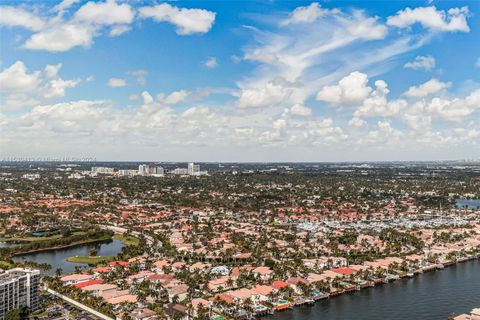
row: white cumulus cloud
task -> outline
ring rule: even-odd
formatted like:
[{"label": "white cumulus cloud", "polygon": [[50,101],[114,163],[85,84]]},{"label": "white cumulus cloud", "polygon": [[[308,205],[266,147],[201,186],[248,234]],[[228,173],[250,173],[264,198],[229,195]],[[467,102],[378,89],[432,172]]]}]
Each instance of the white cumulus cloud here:
[{"label": "white cumulus cloud", "polygon": [[130,5],[126,3],[121,4],[117,4],[115,0],[107,0],[104,2],[95,2],[91,1],[82,6],[75,14],[74,19],[86,23],[101,25],[130,24],[134,18],[134,12]]},{"label": "white cumulus cloud", "polygon": [[47,24],[44,20],[35,14],[25,10],[26,9],[10,6],[0,6],[0,25],[11,27],[22,27],[34,31],[38,31],[42,29]]},{"label": "white cumulus cloud", "polygon": [[433,5],[428,7],[419,7],[412,9],[408,7],[406,9],[398,11],[396,15],[388,17],[387,22],[388,25],[400,28],[406,28],[418,23],[422,25],[423,27],[433,31],[454,32],[458,31],[463,32],[469,32],[470,30],[467,22],[467,18],[469,15],[469,11],[468,7],[452,8],[446,12],[443,10],[438,10]]},{"label": "white cumulus cloud", "polygon": [[92,43],[93,38],[97,31],[90,26],[80,24],[69,23],[56,25],[34,34],[27,40],[23,46],[24,48],[34,50],[43,50],[53,52],[62,52],[67,51],[77,46],[89,47]]},{"label": "white cumulus cloud", "polygon": [[316,97],[317,100],[326,102],[336,106],[347,105],[354,105],[363,102],[372,90],[368,85],[368,76],[358,71],[354,71],[339,81],[337,85],[325,86],[319,91]]},{"label": "white cumulus cloud", "polygon": [[314,2],[307,6],[303,6],[295,8],[289,15],[289,17],[281,22],[281,25],[285,26],[291,24],[296,24],[311,23],[323,16],[330,13],[337,13],[341,12],[337,9],[333,9],[331,10],[322,8],[318,2]]},{"label": "white cumulus cloud", "polygon": [[58,74],[63,64],[59,63],[54,65],[46,65],[43,72],[39,70],[29,73],[25,64],[21,61],[17,61],[9,67],[3,70],[0,74],[0,90],[2,93],[2,108],[7,110],[18,109],[31,106],[40,102],[40,98],[47,99],[64,97],[67,89],[76,87],[82,80],[78,79],[63,80]]},{"label": "white cumulus cloud", "polygon": [[437,93],[450,87],[452,83],[448,82],[442,82],[434,78],[432,78],[432,79],[418,86],[411,86],[405,93],[406,96],[413,97],[424,97],[434,93]]},{"label": "white cumulus cloud", "polygon": [[36,89],[40,82],[40,71],[36,71],[32,73],[28,73],[27,67],[25,65],[22,61],[17,61],[9,67],[3,70],[0,74],[0,91],[7,92],[28,92]]},{"label": "white cumulus cloud", "polygon": [[161,22],[169,22],[177,27],[176,32],[180,35],[188,35],[196,33],[206,33],[211,29],[215,20],[216,13],[203,9],[192,9],[175,7],[167,3],[163,3],[155,6],[148,6],[139,8],[139,13],[142,18],[151,18],[156,21]]}]

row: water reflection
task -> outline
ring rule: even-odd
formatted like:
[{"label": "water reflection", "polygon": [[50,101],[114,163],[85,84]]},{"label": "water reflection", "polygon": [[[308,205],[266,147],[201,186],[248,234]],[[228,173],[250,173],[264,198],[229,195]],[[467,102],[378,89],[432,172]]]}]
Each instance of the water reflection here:
[{"label": "water reflection", "polygon": [[48,274],[54,274],[59,267],[63,270],[63,273],[69,273],[74,272],[76,266],[86,269],[89,269],[88,265],[77,263],[72,263],[65,260],[68,258],[74,256],[88,256],[92,249],[97,250],[97,255],[104,256],[114,256],[118,254],[125,245],[120,241],[115,239],[109,243],[93,244],[89,244],[70,248],[60,249],[53,251],[46,251],[17,256],[12,259],[16,262],[29,261],[33,261],[37,263],[48,263],[53,267],[48,271],[44,272]]}]

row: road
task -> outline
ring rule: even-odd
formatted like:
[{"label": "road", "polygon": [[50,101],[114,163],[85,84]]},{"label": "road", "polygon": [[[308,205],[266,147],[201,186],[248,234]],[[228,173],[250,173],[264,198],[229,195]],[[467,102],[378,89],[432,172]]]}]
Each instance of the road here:
[{"label": "road", "polygon": [[68,297],[49,288],[46,288],[46,291],[53,295],[58,297],[67,302],[81,309],[86,311],[91,314],[101,319],[106,320],[116,320],[103,314],[87,306]]}]

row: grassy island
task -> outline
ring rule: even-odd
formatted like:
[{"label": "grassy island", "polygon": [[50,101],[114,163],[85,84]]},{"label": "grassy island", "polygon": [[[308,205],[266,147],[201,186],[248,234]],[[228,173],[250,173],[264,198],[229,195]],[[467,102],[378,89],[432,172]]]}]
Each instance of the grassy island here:
[{"label": "grassy island", "polygon": [[66,261],[74,263],[79,263],[91,265],[95,265],[112,261],[116,258],[113,256],[73,256],[68,258],[67,257]]}]

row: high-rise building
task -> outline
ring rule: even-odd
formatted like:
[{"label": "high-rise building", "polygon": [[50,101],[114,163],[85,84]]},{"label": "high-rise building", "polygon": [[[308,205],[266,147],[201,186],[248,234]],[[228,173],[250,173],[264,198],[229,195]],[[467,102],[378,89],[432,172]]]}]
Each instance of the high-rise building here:
[{"label": "high-rise building", "polygon": [[137,170],[126,169],[122,169],[117,172],[118,177],[119,176],[121,176],[128,177],[135,176],[139,173],[138,172]]},{"label": "high-rise building", "polygon": [[191,175],[199,175],[200,173],[200,165],[196,165],[192,162],[190,163],[188,163],[188,174]]},{"label": "high-rise building", "polygon": [[27,307],[31,312],[36,311],[39,307],[40,281],[40,271],[38,270],[15,268],[6,271],[0,274],[0,320],[4,319],[6,313],[11,310]]},{"label": "high-rise building", "polygon": [[146,164],[141,164],[140,166],[139,164],[138,174],[141,175],[147,175],[148,173],[148,165]]},{"label": "high-rise building", "polygon": [[106,167],[92,167],[91,170],[92,173],[103,174],[114,174],[114,168]]},{"label": "high-rise building", "polygon": [[138,174],[146,176],[147,175],[162,175],[164,174],[164,170],[161,166],[157,166],[153,164],[140,164],[139,167]]},{"label": "high-rise building", "polygon": [[165,172],[163,167],[159,166],[158,165],[156,174],[160,175],[164,175]]},{"label": "high-rise building", "polygon": [[180,175],[185,175],[189,174],[188,169],[184,168],[177,168],[173,170],[173,174]]}]

